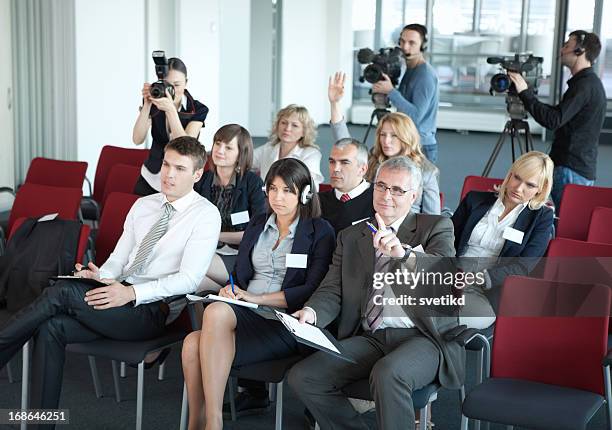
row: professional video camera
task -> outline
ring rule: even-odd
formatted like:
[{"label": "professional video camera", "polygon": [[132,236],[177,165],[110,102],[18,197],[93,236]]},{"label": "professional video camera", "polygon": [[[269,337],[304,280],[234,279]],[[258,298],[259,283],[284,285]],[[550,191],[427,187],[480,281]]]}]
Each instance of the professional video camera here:
[{"label": "professional video camera", "polygon": [[[527,120],[527,112],[517,92],[515,87],[507,73],[497,73],[491,79],[490,94],[499,93],[506,93],[506,108],[510,117],[506,123],[502,132],[485,166],[482,176],[488,176],[499,153],[507,137],[510,137],[512,152],[512,158],[514,163],[516,149],[521,154],[534,150],[533,141]],[[498,64],[507,71],[521,73],[530,87],[537,93],[538,85],[538,80],[541,75],[543,57],[535,57],[531,54],[516,54],[512,57],[487,57],[487,64]]]},{"label": "professional video camera", "polygon": [[161,98],[166,96],[166,91],[167,89],[172,98],[174,98],[175,92],[174,86],[165,80],[169,69],[168,62],[165,56],[165,51],[153,51],[152,56],[155,66],[155,70],[158,80],[152,84],[149,90],[152,98]]},{"label": "professional video camera", "polygon": [[[527,83],[537,95],[538,83],[538,79],[541,77],[543,57],[535,57],[531,54],[521,54],[517,53],[512,57],[487,57],[487,63],[492,64],[498,64],[507,71],[524,74],[523,75]],[[514,86],[507,73],[497,73],[491,78],[489,91],[492,96],[495,93],[507,93],[506,98],[507,111],[512,119],[526,119],[527,113],[522,102],[519,97]]]},{"label": "professional video camera", "polygon": [[[363,71],[363,75],[359,78],[361,82],[368,82],[373,84],[379,81],[383,80],[383,73],[387,74],[391,80],[393,86],[397,86],[401,70],[401,59],[403,54],[399,48],[380,48],[378,55],[372,50],[368,48],[360,49],[357,54],[357,59],[360,64],[368,64]],[[387,96],[385,94],[373,93],[370,91],[376,109],[384,110],[390,106]]]}]

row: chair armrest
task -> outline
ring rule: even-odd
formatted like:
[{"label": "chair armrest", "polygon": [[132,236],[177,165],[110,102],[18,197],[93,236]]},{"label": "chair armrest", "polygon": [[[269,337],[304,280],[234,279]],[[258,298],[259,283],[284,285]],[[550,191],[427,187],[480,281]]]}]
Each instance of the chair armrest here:
[{"label": "chair armrest", "polygon": [[85,178],[85,182],[86,182],[88,186],[88,190],[89,194],[88,197],[92,197],[93,194],[92,189],[92,184],[90,180],[86,175]]},{"label": "chair armrest", "polygon": [[5,254],[7,242],[6,244],[6,238],[4,230],[0,225],[0,256],[2,256]]},{"label": "chair armrest", "polygon": [[612,365],[612,349],[609,349],[607,355],[603,358],[602,363],[602,364],[604,367],[608,367]]},{"label": "chair armrest", "polygon": [[4,187],[0,187],[0,193],[7,192],[13,195],[14,197],[16,194],[12,187],[6,187],[2,186]]},{"label": "chair armrest", "polygon": [[486,348],[490,345],[487,337],[478,330],[473,328],[469,328],[465,325],[460,325],[446,332],[443,336],[446,341],[451,342],[455,342],[464,347],[471,350],[481,350]]}]

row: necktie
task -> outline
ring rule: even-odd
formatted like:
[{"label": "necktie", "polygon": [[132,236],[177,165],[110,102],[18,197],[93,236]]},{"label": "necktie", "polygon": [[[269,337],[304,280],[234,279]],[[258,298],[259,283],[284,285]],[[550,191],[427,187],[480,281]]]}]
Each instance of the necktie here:
[{"label": "necktie", "polygon": [[343,195],[342,193],[342,197],[341,195],[340,201],[344,203],[352,199],[351,198],[349,195],[350,194],[345,193]]},{"label": "necktie", "polygon": [[[367,326],[371,331],[375,331],[381,324],[383,320],[383,313],[384,307],[383,305],[374,303],[374,296],[379,295],[384,295],[384,292],[387,287],[386,285],[380,289],[376,289],[372,286],[369,293],[365,311],[365,319]],[[384,272],[386,266],[391,258],[383,254],[376,250],[374,269],[375,272]]]},{"label": "necktie", "polygon": [[141,270],[146,264],[147,260],[156,244],[167,231],[169,221],[175,210],[169,202],[166,202],[163,208],[164,212],[158,221],[152,226],[150,230],[143,239],[139,247],[135,258],[132,264],[124,274],[122,275],[121,280],[125,280],[125,279]]}]

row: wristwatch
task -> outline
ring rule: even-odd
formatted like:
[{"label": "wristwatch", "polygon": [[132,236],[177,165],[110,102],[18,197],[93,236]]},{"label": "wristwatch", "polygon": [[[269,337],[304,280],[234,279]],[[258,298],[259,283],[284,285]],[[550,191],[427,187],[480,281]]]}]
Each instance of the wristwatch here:
[{"label": "wristwatch", "polygon": [[408,258],[412,252],[413,250],[412,246],[411,246],[407,244],[401,243],[401,246],[404,248],[405,252],[404,257],[401,258]]}]

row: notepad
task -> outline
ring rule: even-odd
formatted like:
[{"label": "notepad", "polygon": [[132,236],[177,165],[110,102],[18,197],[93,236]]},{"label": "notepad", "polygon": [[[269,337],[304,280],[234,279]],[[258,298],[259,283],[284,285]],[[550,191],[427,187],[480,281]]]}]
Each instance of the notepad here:
[{"label": "notepad", "polygon": [[208,303],[218,301],[245,307],[255,309],[259,308],[257,304],[256,304],[240,300],[236,300],[212,294],[209,294],[205,296],[200,296],[188,294],[186,297],[189,301],[196,302],[204,302]]},{"label": "notepad", "polygon": [[310,324],[300,323],[298,319],[287,314],[274,310],[277,317],[291,333],[298,337],[311,343],[332,351],[338,354],[341,354],[339,350],[335,346],[319,328]]}]

